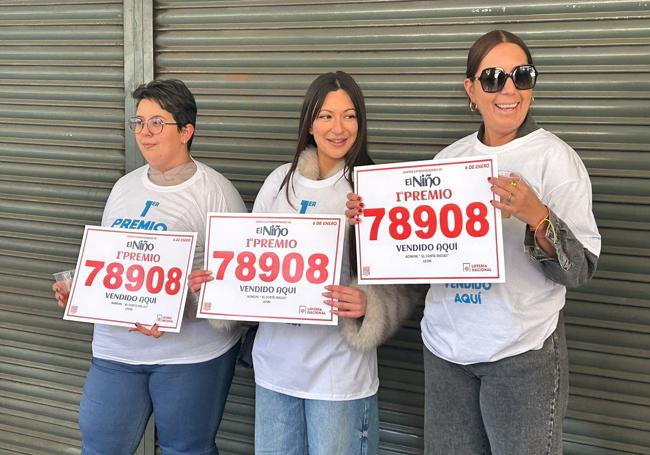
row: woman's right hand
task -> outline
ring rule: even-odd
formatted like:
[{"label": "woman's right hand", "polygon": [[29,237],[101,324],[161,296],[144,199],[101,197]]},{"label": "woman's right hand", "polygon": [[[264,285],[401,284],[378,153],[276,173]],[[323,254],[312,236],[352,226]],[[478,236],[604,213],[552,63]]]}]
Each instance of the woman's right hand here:
[{"label": "woman's right hand", "polygon": [[196,293],[200,292],[202,284],[214,280],[211,270],[204,270],[198,269],[194,270],[190,273],[188,281],[190,290]]},{"label": "woman's right hand", "polygon": [[362,215],[364,206],[362,199],[358,194],[351,192],[347,194],[346,210],[345,213],[349,224],[353,225],[358,223],[361,221],[360,216]]},{"label": "woman's right hand", "polygon": [[65,308],[67,304],[68,300],[69,294],[70,283],[65,281],[56,281],[52,286],[52,290],[57,301],[59,308]]}]

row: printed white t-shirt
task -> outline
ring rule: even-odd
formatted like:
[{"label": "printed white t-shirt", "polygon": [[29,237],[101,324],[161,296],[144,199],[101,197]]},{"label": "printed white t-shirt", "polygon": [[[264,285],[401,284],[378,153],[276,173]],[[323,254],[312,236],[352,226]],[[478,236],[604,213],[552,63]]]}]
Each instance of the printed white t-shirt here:
[{"label": "printed white t-shirt", "polygon": [[[378,378],[376,350],[356,351],[347,345],[338,326],[326,326],[263,322],[259,326],[253,349],[253,359],[256,383],[264,388],[299,398],[338,401],[364,398],[373,395],[377,392],[379,382]],[[299,213],[344,214],[346,195],[352,189],[344,177],[342,170],[325,180],[311,180],[296,172],[289,186],[293,208],[287,201],[285,188],[278,190],[290,167],[289,163],[274,170],[266,180],[256,199],[253,212],[262,213]],[[349,282],[349,266],[346,241],[341,272],[341,285]]]},{"label": "printed white t-shirt", "polygon": [[[207,212],[246,212],[246,208],[239,194],[232,184],[222,175],[204,164],[195,161],[197,170],[191,178],[180,184],[172,186],[159,186],[152,183],[147,176],[149,165],[144,166],[129,173],[116,182],[110,195],[103,213],[102,226],[150,230],[165,230],[198,233],[193,269],[202,268],[204,251],[206,216]],[[179,333],[165,333],[158,339],[135,332],[129,332],[127,328],[100,324],[95,324],[92,348],[94,357],[131,364],[183,364],[207,361],[222,355],[238,342],[240,335],[239,331],[226,332],[213,329],[207,320],[184,319]]]},{"label": "printed white t-shirt", "polygon": [[[502,284],[472,283],[433,284],[427,294],[424,316],[421,325],[424,344],[432,353],[451,362],[465,364],[494,361],[542,347],[544,341],[556,329],[559,313],[565,302],[566,288],[546,278],[539,264],[529,258],[524,249],[525,224],[514,217],[503,219],[504,254],[506,282]],[[595,255],[599,255],[601,241],[592,211],[591,184],[586,170],[578,155],[572,148],[550,132],[540,129],[501,146],[489,147],[480,142],[475,133],[457,141],[440,152],[435,159],[497,154],[499,172],[508,171],[516,173],[533,189],[543,203],[565,222],[582,245]]]}]

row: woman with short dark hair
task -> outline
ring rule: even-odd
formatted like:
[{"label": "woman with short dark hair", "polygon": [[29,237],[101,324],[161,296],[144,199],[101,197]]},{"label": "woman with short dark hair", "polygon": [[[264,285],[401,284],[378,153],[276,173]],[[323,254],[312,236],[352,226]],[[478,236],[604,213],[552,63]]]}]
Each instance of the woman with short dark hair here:
[{"label": "woman with short dark hair", "polygon": [[[223,327],[215,330],[209,321],[186,318],[179,333],[161,333],[155,323],[151,328],[138,324],[132,329],[95,323],[93,339],[93,357],[84,387],[79,416],[82,439],[82,455],[114,455],[131,454],[136,450],[151,414],[155,416],[157,438],[164,454],[185,455],[217,455],[215,437],[223,412],[239,348],[240,332]],[[198,233],[193,268],[198,269],[203,263],[207,212],[245,212],[246,208],[237,190],[224,176],[189,156],[196,125],[196,102],[185,84],[177,80],[154,80],[137,88],[133,93],[138,112],[127,121],[147,164],[127,174],[115,183],[103,212],[102,226],[194,232]],[[65,306],[68,297],[58,282],[52,286],[60,306]]]}]

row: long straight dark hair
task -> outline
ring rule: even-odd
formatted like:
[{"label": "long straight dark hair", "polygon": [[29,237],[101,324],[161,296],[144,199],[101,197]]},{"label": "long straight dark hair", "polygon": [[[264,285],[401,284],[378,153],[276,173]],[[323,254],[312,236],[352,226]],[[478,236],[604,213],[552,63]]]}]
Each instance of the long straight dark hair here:
[{"label": "long straight dark hair", "polygon": [[[344,90],[353,102],[358,126],[356,139],[344,158],[344,176],[353,188],[353,168],[357,166],[374,164],[368,153],[366,105],[362,91],[354,79],[348,74],[342,71],[324,73],[317,77],[310,85],[305,95],[301,111],[296,149],[290,168],[280,187],[280,191],[284,188],[287,200],[291,206],[290,189],[293,176],[296,170],[300,156],[307,147],[318,147],[310,130],[320,111],[327,95],[333,91]],[[350,261],[350,276],[356,268],[356,240],[354,227],[348,226],[348,254]]]}]

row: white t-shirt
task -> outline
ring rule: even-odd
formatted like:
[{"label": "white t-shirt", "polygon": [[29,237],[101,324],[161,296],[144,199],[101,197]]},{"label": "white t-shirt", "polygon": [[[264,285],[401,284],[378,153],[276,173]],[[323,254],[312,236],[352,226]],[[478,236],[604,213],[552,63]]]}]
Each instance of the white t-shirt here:
[{"label": "white t-shirt", "polygon": [[[364,398],[375,394],[379,386],[376,350],[358,352],[347,346],[338,326],[326,326],[262,322],[259,326],[253,349],[253,359],[256,383],[265,388],[288,395],[300,398],[338,401]],[[352,189],[341,171],[324,180],[310,180],[296,172],[289,186],[293,207],[287,201],[285,188],[278,190],[291,165],[286,163],[270,174],[257,196],[253,212],[264,213],[301,213],[342,214],[345,208],[346,194]],[[349,265],[346,242],[344,250],[340,284],[347,284],[349,280]]]},{"label": "white t-shirt", "polygon": [[[172,186],[159,186],[152,183],[147,176],[149,165],[144,166],[129,173],[116,182],[110,195],[103,213],[102,225],[111,227],[190,232],[198,232],[193,268],[202,268],[205,240],[206,212],[246,212],[246,208],[237,190],[224,176],[200,162],[195,162],[197,166],[195,174],[183,183]],[[185,319],[179,333],[166,333],[158,339],[135,332],[129,332],[127,328],[107,325],[95,324],[92,348],[94,357],[131,364],[182,364],[203,362],[220,356],[238,342],[240,335],[239,331],[223,332],[214,330],[207,320],[193,320]]]},{"label": "white t-shirt", "polygon": [[[493,361],[541,348],[544,341],[556,328],[559,313],[565,302],[566,287],[546,279],[539,264],[529,258],[524,249],[525,224],[514,217],[503,219],[504,254],[506,282],[502,284],[433,284],[427,294],[424,316],[421,325],[424,344],[432,353],[451,362],[465,364]],[[561,219],[565,222],[582,245],[598,257],[600,250],[600,237],[592,211],[591,184],[586,169],[575,151],[552,133],[540,129],[499,147],[488,147],[478,140],[476,133],[459,140],[441,151],[436,158],[448,158],[497,154],[499,171],[511,171],[522,177],[544,203]]]}]

